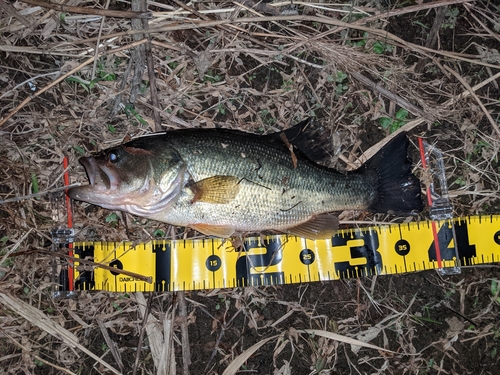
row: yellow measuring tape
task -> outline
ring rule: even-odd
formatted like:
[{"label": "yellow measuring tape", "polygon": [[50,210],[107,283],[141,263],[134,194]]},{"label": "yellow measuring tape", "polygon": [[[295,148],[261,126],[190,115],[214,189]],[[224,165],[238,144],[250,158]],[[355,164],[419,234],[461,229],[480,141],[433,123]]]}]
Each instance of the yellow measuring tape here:
[{"label": "yellow measuring tape", "polygon": [[[366,228],[340,230],[331,239],[314,241],[292,236],[280,235],[245,239],[239,248],[234,248],[231,242],[217,239],[154,241],[139,244],[106,242],[81,242],[73,244],[76,257],[113,267],[117,271],[95,267],[86,270],[84,264],[75,261],[75,289],[102,290],[117,292],[152,291],[169,291],[229,288],[252,285],[274,285],[333,280],[378,274],[382,275],[415,272],[423,270],[500,262],[500,215],[476,216],[436,222],[436,236],[432,232],[432,221],[374,226]],[[150,279],[135,277],[131,273],[141,275]],[[456,231],[453,237],[452,225]],[[120,270],[129,271],[125,275]]]}]

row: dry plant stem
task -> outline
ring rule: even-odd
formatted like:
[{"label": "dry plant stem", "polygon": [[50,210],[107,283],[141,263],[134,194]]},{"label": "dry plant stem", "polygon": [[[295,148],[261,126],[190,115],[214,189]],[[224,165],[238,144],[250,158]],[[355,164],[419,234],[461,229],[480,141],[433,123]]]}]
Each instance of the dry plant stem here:
[{"label": "dry plant stem", "polygon": [[[56,365],[46,360],[35,354],[29,354],[31,355],[36,359],[50,366],[63,373],[65,373],[71,375],[78,375],[73,372],[69,370],[62,367]],[[32,350],[27,348],[17,341],[3,329],[1,327],[0,330],[2,334],[9,338],[13,343],[27,353],[33,353],[33,351]]]},{"label": "dry plant stem", "polygon": [[[150,293],[143,316],[143,321],[142,321],[140,334],[138,340],[136,355],[132,375],[136,375],[139,363],[142,345],[144,337],[144,333],[146,332],[146,328],[148,324],[148,319],[150,312],[152,302],[153,294],[154,293]],[[144,299],[143,296],[142,299]],[[141,295],[142,297],[142,292]]]},{"label": "dry plant stem", "polygon": [[[134,104],[139,94],[141,85],[142,85],[145,66],[145,47],[141,45],[131,50],[131,62],[133,65],[133,77],[130,83],[130,92],[128,102]],[[144,26],[142,20],[132,19],[131,22],[131,29],[142,32],[137,34],[138,33],[132,35],[133,40],[136,41],[141,40],[146,37],[144,33]],[[134,10],[142,10],[146,9],[146,5],[145,0],[131,0],[131,8]],[[123,80],[127,79],[126,75]]]},{"label": "dry plant stem", "polygon": [[[209,368],[218,352],[218,348],[225,333],[229,328],[232,324],[235,319],[243,310],[239,309],[231,318],[227,323],[224,317],[224,322],[221,323],[221,330],[218,336],[216,341],[210,358],[205,367],[205,373],[209,373]],[[198,307],[214,320],[217,320],[213,315],[201,306]],[[289,311],[292,312],[293,310]],[[274,325],[271,326],[274,327]]]},{"label": "dry plant stem", "polygon": [[435,121],[432,117],[424,111],[418,108],[403,98],[378,85],[374,82],[369,79],[358,72],[352,72],[351,75],[374,91],[391,100],[407,110],[416,116],[422,117],[430,121]]},{"label": "dry plant stem", "polygon": [[145,282],[152,283],[152,276],[145,276],[137,273],[115,268],[117,267],[112,267],[99,263],[88,260],[70,256],[66,254],[52,251],[38,250],[32,250],[30,251],[26,251],[12,255],[13,256],[19,256],[28,254],[34,252],[49,255],[53,257],[55,256],[69,260],[73,262],[77,262],[91,266],[100,268],[105,269],[112,272],[121,274],[136,278]]},{"label": "dry plant stem", "polygon": [[[384,145],[399,134],[404,132],[408,132],[412,129],[426,121],[424,118],[417,118],[407,123],[397,130],[386,137],[363,153],[363,157],[357,160],[357,165],[358,167],[365,161],[369,159],[375,155]],[[351,170],[350,168],[347,169]]]},{"label": "dry plant stem", "polygon": [[[88,55],[79,55],[62,52],[58,52],[54,50],[48,53],[47,49],[20,46],[16,46],[4,45],[0,44],[0,51],[18,53],[32,54],[45,55],[59,56],[68,57],[76,59],[80,59]],[[92,38],[93,40],[89,42],[95,42],[98,38]],[[13,67],[9,67],[10,69],[14,69]]]},{"label": "dry plant stem", "polygon": [[[95,77],[95,72],[97,68],[98,59],[97,57],[99,53],[99,48],[102,32],[103,27],[106,19],[106,17],[102,17],[101,23],[99,29],[98,36],[98,40],[96,41],[96,45],[94,53],[94,62],[91,77],[92,81]],[[106,0],[105,8],[106,10],[109,6],[110,0]]]},{"label": "dry plant stem", "polygon": [[417,12],[430,9],[459,4],[468,3],[472,2],[472,0],[441,0],[433,2],[411,6],[405,7],[401,9],[385,12],[372,16],[360,19],[352,23],[356,25],[360,25],[368,23],[377,20]]},{"label": "dry plant stem", "polygon": [[[156,109],[160,115],[161,117],[166,119],[172,123],[186,128],[193,127],[193,124],[185,121],[174,115],[161,110],[160,108],[156,107],[155,107],[147,101],[145,100],[138,99],[138,102],[150,109]],[[184,111],[193,115],[206,120],[206,118],[201,115],[202,114],[196,113],[195,113],[186,109]]]},{"label": "dry plant stem", "polygon": [[32,22],[30,26],[24,30],[22,37],[24,38],[28,36],[31,35],[36,28],[48,19],[54,16],[55,11],[53,10],[52,10],[47,12],[40,17],[34,22]]},{"label": "dry plant stem", "polygon": [[176,371],[175,352],[173,340],[175,316],[175,308],[169,308],[165,314],[163,321],[163,349],[160,364],[158,367],[157,372],[158,374],[175,375]]},{"label": "dry plant stem", "polygon": [[[498,72],[498,73],[491,77],[472,87],[472,92],[474,92],[488,84],[500,78],[500,72]],[[460,100],[465,98],[470,95],[471,95],[471,91],[468,91],[468,90],[463,92],[459,95],[450,99],[446,102],[444,104],[445,107],[448,107],[452,105]]]},{"label": "dry plant stem", "polygon": [[[146,319],[145,322],[145,328],[147,335],[149,343],[150,351],[155,366],[159,374],[162,367],[161,358],[163,350],[164,342],[164,338],[162,332],[158,329],[159,321],[149,312],[149,314],[146,314],[148,307],[151,308],[151,303],[147,303],[143,293],[135,293],[136,300],[138,309],[142,317]],[[152,298],[153,293],[152,292],[149,298]]]},{"label": "dry plant stem", "polygon": [[[59,77],[48,85],[38,91],[33,95],[26,98],[3,119],[0,122],[0,128],[6,122],[15,114],[33,99],[37,97],[57,84],[78,71],[87,65],[93,62],[96,57],[93,56],[65,74]],[[129,49],[147,42],[148,40],[144,39],[125,46],[121,47],[105,52],[100,55],[101,56]]]},{"label": "dry plant stem", "polygon": [[14,87],[8,91],[4,93],[0,96],[0,99],[8,95],[12,92],[16,90],[20,87],[24,86],[26,83],[35,81],[36,79],[52,75],[58,75],[61,73],[58,71],[56,72],[52,72],[38,75],[28,79],[18,84]]},{"label": "dry plant stem", "polygon": [[[291,16],[272,16],[266,17],[244,18],[229,19],[213,21],[207,21],[191,20],[191,23],[185,23],[173,25],[155,27],[148,30],[151,34],[177,30],[188,30],[237,23],[254,23],[280,21],[303,21],[316,22],[330,25],[339,26],[339,28],[328,32],[329,33],[337,32],[347,28],[352,28],[357,30],[364,31],[381,38],[386,42],[391,41],[396,42],[410,49],[420,53],[426,52],[443,56],[483,66],[499,69],[500,66],[483,62],[478,59],[476,60],[470,59],[445,51],[441,51],[407,42],[393,34],[380,30],[348,23],[324,17],[296,15]],[[107,35],[106,39],[117,37],[136,34],[145,32],[142,30],[131,30]],[[313,40],[309,39],[295,45],[290,49],[283,52],[289,53],[293,50]],[[71,42],[74,44],[94,42],[97,38],[89,38],[84,40]]]},{"label": "dry plant stem", "polygon": [[76,183],[68,186],[51,189],[41,192],[13,198],[3,199],[5,200],[0,200],[0,205],[2,205],[8,203],[18,202],[24,200],[43,196],[52,193],[61,191],[66,190],[71,187],[76,187],[82,185],[80,183]]},{"label": "dry plant stem", "polygon": [[113,373],[119,375],[122,373],[106,362],[79,343],[78,338],[72,333],[51,319],[36,308],[29,304],[19,299],[0,292],[0,302],[7,308],[12,310],[27,321],[41,329],[72,348],[80,350],[101,364]]},{"label": "dry plant stem", "polygon": [[21,244],[28,236],[31,233],[33,229],[34,228],[30,228],[30,230],[23,234],[23,235],[9,251],[7,251],[0,261],[0,265],[4,264],[5,260],[13,253],[14,253]]},{"label": "dry plant stem", "polygon": [[281,335],[276,335],[264,339],[258,342],[243,352],[234,359],[227,367],[221,375],[233,375],[237,374],[242,365],[261,347],[268,342],[272,340],[277,339]]},{"label": "dry plant stem", "polygon": [[97,319],[97,322],[103,336],[107,345],[120,369],[120,371],[124,372],[124,367],[119,350],[117,350],[116,344],[112,341],[106,328],[103,322],[99,319]]},{"label": "dry plant stem", "polygon": [[471,16],[479,23],[487,33],[498,41],[500,42],[500,35],[497,34],[492,31],[475,15],[473,13],[470,8],[470,5],[468,4],[464,4],[465,9],[466,9]]},{"label": "dry plant stem", "polygon": [[179,305],[179,316],[181,321],[180,324],[181,328],[182,348],[183,368],[182,366],[183,375],[189,375],[189,366],[191,363],[191,357],[189,347],[189,337],[187,325],[187,305],[184,292],[180,290],[177,294]]},{"label": "dry plant stem", "polygon": [[468,90],[470,94],[476,101],[488,119],[493,128],[497,133],[500,137],[500,129],[488,111],[484,106],[483,104],[472,88],[459,74],[449,67],[445,65],[444,64],[444,68],[447,70],[457,78],[464,87]]},{"label": "dry plant stem", "polygon": [[[447,6],[444,6],[437,9],[434,21],[425,45],[426,47],[430,48],[434,48],[438,39],[440,29],[444,21],[446,12]],[[420,73],[422,72],[426,63],[426,59],[422,59],[415,65],[415,72]]]},{"label": "dry plant stem", "polygon": [[189,12],[193,14],[203,20],[209,20],[209,18],[201,13],[195,10],[194,8],[190,7],[182,2],[178,0],[171,0],[180,7]]},{"label": "dry plant stem", "polygon": [[[230,34],[233,33],[234,29],[238,30],[238,35],[244,39],[250,40],[252,42],[265,48],[268,46],[264,43],[246,34],[246,31],[239,28],[234,25],[229,25],[231,29],[223,26],[219,26],[220,29]],[[210,21],[211,19],[203,14],[190,7],[182,2],[178,0],[171,0],[185,10],[193,14],[198,17],[202,20],[206,21]]]},{"label": "dry plant stem", "polygon": [[21,23],[27,27],[31,26],[30,22],[23,16],[10,4],[8,2],[0,1],[0,9],[1,9],[6,13],[20,21]]},{"label": "dry plant stem", "polygon": [[38,6],[49,9],[55,10],[60,12],[75,13],[103,16],[113,17],[120,18],[137,18],[139,19],[152,18],[152,12],[119,11],[103,9],[98,9],[86,7],[70,6],[61,4],[51,3],[43,1],[37,0],[22,0],[22,2],[32,5]]},{"label": "dry plant stem", "polygon": [[[148,33],[148,41],[145,45],[145,49],[146,57],[150,87],[151,98],[153,106],[153,116],[154,120],[153,131],[156,132],[161,129],[161,123],[159,105],[158,95],[156,82],[156,78],[154,66],[153,55],[151,45],[151,37]],[[149,28],[147,20],[143,20],[143,26],[146,31]]]}]

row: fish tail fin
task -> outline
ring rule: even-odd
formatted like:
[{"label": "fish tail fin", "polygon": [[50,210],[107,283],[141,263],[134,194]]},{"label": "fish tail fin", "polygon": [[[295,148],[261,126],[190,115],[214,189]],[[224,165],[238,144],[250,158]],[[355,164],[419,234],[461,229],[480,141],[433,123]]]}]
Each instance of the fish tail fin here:
[{"label": "fish tail fin", "polygon": [[422,211],[423,206],[420,183],[418,179],[412,172],[412,166],[408,154],[409,141],[405,133],[401,133],[384,146],[360,168],[365,168],[364,172],[370,174],[376,182],[377,198],[368,209],[369,211],[382,213],[405,214],[414,213]]}]

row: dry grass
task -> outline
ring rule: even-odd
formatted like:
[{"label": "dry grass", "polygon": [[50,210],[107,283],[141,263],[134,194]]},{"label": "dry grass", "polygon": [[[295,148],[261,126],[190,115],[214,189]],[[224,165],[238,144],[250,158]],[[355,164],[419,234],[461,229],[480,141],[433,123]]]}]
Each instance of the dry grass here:
[{"label": "dry grass", "polygon": [[[198,1],[184,5],[177,1],[149,2],[150,18],[129,19],[130,13],[105,13],[106,7],[129,12],[129,3],[71,1],[68,5],[84,8],[89,14],[78,13],[76,8],[50,9],[32,1],[0,2],[0,138],[2,166],[0,176],[0,257],[0,374],[118,373],[131,374],[227,374],[231,373],[282,374],[498,374],[500,342],[498,268],[478,268],[444,279],[432,272],[310,285],[220,290],[181,294],[134,295],[80,292],[72,299],[51,299],[51,256],[37,251],[50,249],[50,229],[66,223],[61,193],[63,156],[70,157],[72,181],[84,181],[84,171],[77,164],[77,157],[119,143],[125,136],[184,127],[223,127],[263,133],[284,129],[311,115],[332,135],[335,151],[330,164],[339,169],[349,168],[371,146],[390,135],[380,121],[425,138],[444,151],[451,197],[457,215],[499,213],[500,73],[498,5],[488,1],[449,0],[424,4],[379,6],[377,2],[360,0],[353,5],[309,2]],[[165,238],[196,234],[127,216],[114,216],[102,209],[77,203],[74,208],[77,239],[146,241],[162,231]],[[358,213],[347,213],[346,218],[380,221],[389,220],[383,215],[360,217]],[[131,9],[146,9],[138,0]]]}]

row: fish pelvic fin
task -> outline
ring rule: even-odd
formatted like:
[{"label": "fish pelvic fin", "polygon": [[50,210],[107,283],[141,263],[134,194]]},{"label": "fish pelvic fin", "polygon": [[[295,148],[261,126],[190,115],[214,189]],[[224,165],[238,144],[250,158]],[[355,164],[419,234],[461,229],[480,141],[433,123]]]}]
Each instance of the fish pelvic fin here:
[{"label": "fish pelvic fin", "polygon": [[376,198],[373,203],[369,206],[368,211],[381,213],[400,214],[414,214],[423,210],[423,206],[420,183],[418,179],[412,172],[412,165],[408,155],[409,142],[406,133],[401,133],[395,137],[384,146],[370,159],[359,169],[360,172],[370,174],[375,181],[376,189]]},{"label": "fish pelvic fin", "polygon": [[203,202],[215,204],[226,204],[235,199],[240,189],[240,178],[233,176],[223,176],[218,175],[209,177],[199,181],[190,186],[191,191],[195,194],[192,203],[199,202]]}]

